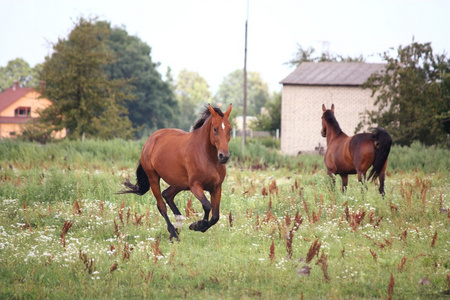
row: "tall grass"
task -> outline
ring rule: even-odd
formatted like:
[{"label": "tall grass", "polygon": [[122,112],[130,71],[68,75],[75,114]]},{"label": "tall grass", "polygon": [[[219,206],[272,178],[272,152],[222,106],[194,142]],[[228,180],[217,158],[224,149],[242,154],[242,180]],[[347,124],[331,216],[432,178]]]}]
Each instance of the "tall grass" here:
[{"label": "tall grass", "polygon": [[418,142],[414,142],[410,147],[395,146],[393,147],[389,156],[389,168],[394,170],[403,171],[419,170],[427,173],[439,171],[448,171],[450,168],[450,150],[437,147],[427,147],[422,145]]},{"label": "tall grass", "polygon": [[365,298],[446,298],[450,290],[449,240],[450,194],[448,151],[415,145],[411,148],[393,147],[389,163],[385,198],[380,197],[374,182],[362,187],[353,176],[345,193],[340,193],[340,182],[333,186],[326,174],[321,155],[282,156],[276,148],[268,148],[255,141],[250,141],[245,154],[240,153],[240,141],[230,141],[232,155],[222,193],[220,221],[205,233],[189,231],[188,225],[203,217],[202,205],[188,192],[180,193],[174,200],[184,215],[189,206],[192,210],[181,231],[181,243],[169,243],[166,225],[151,194],[141,196],[115,195],[125,177],[133,180],[143,141],[115,141],[66,141],[45,145],[11,141],[0,141],[0,299],[44,298],[55,299],[187,298],[226,299],[273,298],[294,299]]},{"label": "tall grass", "polygon": [[[418,170],[426,173],[440,171],[446,171],[450,169],[450,150],[437,147],[427,147],[422,145],[418,142],[414,142],[411,147],[393,146],[389,155],[388,170],[399,171],[407,171]],[[289,165],[295,166],[301,164],[312,167],[318,164],[323,168],[323,157],[319,155],[309,154],[305,154],[294,156],[288,156],[282,155],[279,149],[279,144],[272,145],[268,147],[266,146],[268,143],[258,139],[249,139],[246,148],[246,154],[242,153],[242,144],[241,139],[230,140],[230,150],[233,156],[237,157],[238,160],[246,162],[250,164],[255,163],[265,163],[279,167],[285,167]]]}]

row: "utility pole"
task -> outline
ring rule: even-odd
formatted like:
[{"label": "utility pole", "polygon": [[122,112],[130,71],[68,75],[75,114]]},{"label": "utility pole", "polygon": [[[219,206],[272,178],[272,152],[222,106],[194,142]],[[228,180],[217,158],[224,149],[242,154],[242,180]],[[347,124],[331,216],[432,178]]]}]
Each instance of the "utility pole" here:
[{"label": "utility pole", "polygon": [[242,153],[245,154],[246,133],[246,124],[247,104],[247,53],[247,34],[248,20],[249,4],[249,0],[247,2],[247,18],[245,24],[245,45],[244,66],[244,85],[243,87],[244,91],[243,96],[244,94],[243,103],[243,125],[242,144]]}]

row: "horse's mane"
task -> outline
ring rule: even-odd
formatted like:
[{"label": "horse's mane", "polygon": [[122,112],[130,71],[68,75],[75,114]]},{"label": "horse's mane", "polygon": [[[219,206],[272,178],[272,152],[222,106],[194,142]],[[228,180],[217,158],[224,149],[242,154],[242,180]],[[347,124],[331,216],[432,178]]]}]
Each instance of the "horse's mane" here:
[{"label": "horse's mane", "polygon": [[[201,118],[198,120],[196,122],[192,128],[192,132],[193,131],[199,128],[204,124],[207,119],[211,114],[209,110],[209,107],[206,107],[204,111],[201,114]],[[213,107],[214,111],[220,115],[222,117],[224,116],[223,112],[219,109],[221,108]]]},{"label": "horse's mane", "polygon": [[342,131],[337,120],[336,119],[334,115],[331,111],[332,110],[327,110],[324,114],[325,119],[327,123],[331,125],[336,133],[337,134],[343,133],[342,132]]}]

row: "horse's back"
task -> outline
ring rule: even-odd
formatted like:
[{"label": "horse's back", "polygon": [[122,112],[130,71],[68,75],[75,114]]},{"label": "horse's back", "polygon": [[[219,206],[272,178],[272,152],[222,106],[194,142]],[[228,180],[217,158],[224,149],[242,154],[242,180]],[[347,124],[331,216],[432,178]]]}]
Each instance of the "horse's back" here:
[{"label": "horse's back", "polygon": [[143,147],[141,156],[141,160],[153,156],[173,156],[174,152],[181,151],[180,147],[182,147],[188,133],[182,130],[178,129],[167,128],[165,129],[160,129],[154,132],[147,140]]},{"label": "horse's back", "polygon": [[[179,129],[166,128],[155,131],[147,140],[143,147],[141,155],[141,163],[146,171],[147,173],[155,172],[167,182],[174,179],[184,183],[181,185],[187,185],[187,173],[184,161],[187,143],[188,137],[188,133]],[[185,178],[185,180],[180,180],[181,178]],[[175,176],[178,178],[171,178]]]}]

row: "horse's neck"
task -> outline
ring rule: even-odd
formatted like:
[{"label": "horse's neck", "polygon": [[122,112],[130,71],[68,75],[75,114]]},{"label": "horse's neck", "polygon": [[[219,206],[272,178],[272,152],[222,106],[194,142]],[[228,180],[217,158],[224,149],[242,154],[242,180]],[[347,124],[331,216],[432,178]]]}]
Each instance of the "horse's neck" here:
[{"label": "horse's neck", "polygon": [[329,124],[327,131],[327,137],[326,135],[327,140],[327,144],[329,144],[334,140],[341,138],[345,138],[348,137],[340,128],[338,124],[337,124],[336,128],[333,124]]},{"label": "horse's neck", "polygon": [[193,136],[192,140],[193,144],[193,146],[197,149],[201,148],[205,150],[206,151],[212,151],[216,148],[211,144],[209,135],[210,129],[210,119],[208,119],[201,127],[192,132]]}]

